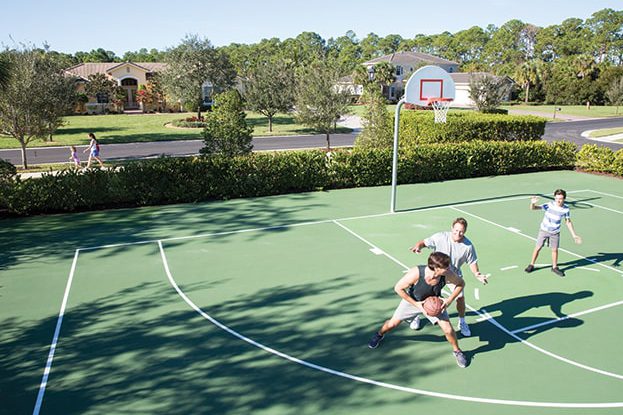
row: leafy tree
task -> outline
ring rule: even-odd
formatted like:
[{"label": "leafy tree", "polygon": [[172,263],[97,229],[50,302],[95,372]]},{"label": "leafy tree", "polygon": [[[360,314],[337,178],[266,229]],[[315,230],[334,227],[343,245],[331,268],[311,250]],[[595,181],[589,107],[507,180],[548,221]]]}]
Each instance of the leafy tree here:
[{"label": "leafy tree", "polygon": [[245,88],[244,96],[249,109],[256,111],[260,113],[268,118],[269,131],[272,132],[272,125],[274,115],[280,112],[286,112],[290,110],[294,103],[294,93],[295,83],[294,68],[282,60],[272,62],[264,62],[259,64],[248,72],[248,75],[244,82]]},{"label": "leafy tree", "polygon": [[209,155],[220,154],[232,157],[233,156],[249,154],[252,149],[252,127],[248,126],[246,122],[246,115],[244,111],[242,99],[237,90],[230,90],[229,91],[217,94],[214,99],[214,110],[205,117],[206,126],[203,133],[205,146],[199,151],[203,154]]},{"label": "leafy tree", "polygon": [[390,62],[381,62],[369,68],[362,65],[358,65],[352,74],[354,83],[363,86],[364,90],[363,96],[361,98],[363,102],[368,102],[368,92],[375,90],[382,91],[384,86],[387,86],[393,83],[395,79],[395,68]]},{"label": "leafy tree", "polygon": [[350,99],[348,92],[339,90],[335,86],[339,75],[335,68],[329,66],[326,61],[317,61],[308,66],[300,68],[297,74],[297,91],[295,100],[296,104],[296,118],[301,122],[326,135],[327,145],[327,150],[330,150],[330,135],[334,130],[334,122],[347,112]]},{"label": "leafy tree", "polygon": [[201,118],[203,99],[202,88],[205,82],[210,82],[215,93],[222,92],[233,85],[236,73],[227,55],[223,52],[215,49],[208,39],[202,39],[195,35],[189,35],[176,47],[168,50],[166,60],[167,68],[161,75],[162,82],[167,93],[175,99],[179,100],[184,104],[196,109],[198,118]]},{"label": "leafy tree", "polygon": [[481,112],[491,112],[498,108],[502,102],[506,99],[509,93],[511,86],[507,79],[504,77],[500,77],[487,74],[476,74],[471,77],[470,82],[470,91],[469,96],[474,102],[477,108]]},{"label": "leafy tree", "polygon": [[160,51],[154,48],[150,49],[149,52],[146,48],[142,48],[135,52],[129,51],[125,53],[122,58],[123,61],[140,62],[160,62],[164,61],[166,56],[166,52]]},{"label": "leafy tree", "polygon": [[470,64],[476,64],[481,61],[483,52],[489,38],[483,29],[476,26],[474,26],[469,29],[458,32],[454,34],[451,44],[452,55],[451,59],[460,62],[463,69]]},{"label": "leafy tree", "polygon": [[369,33],[366,37],[361,40],[360,44],[362,55],[362,60],[369,60],[373,58],[381,56],[382,54],[379,49],[380,37],[374,33]]},{"label": "leafy tree", "polygon": [[606,92],[606,96],[610,104],[616,106],[616,114],[618,115],[619,106],[623,104],[623,77],[613,81],[610,86]]},{"label": "leafy tree", "polygon": [[388,54],[395,53],[398,49],[403,40],[402,36],[395,34],[391,34],[379,40],[378,47],[382,54],[386,55]]},{"label": "leafy tree", "polygon": [[617,11],[608,8],[596,12],[592,14],[591,18],[587,19],[586,24],[593,34],[593,48],[595,56],[599,62],[608,61],[615,64],[622,64],[621,58],[623,54],[623,10]]},{"label": "leafy tree", "polygon": [[392,119],[387,110],[385,98],[382,95],[380,90],[376,89],[369,93],[369,101],[367,105],[366,111],[363,117],[363,129],[361,133],[357,138],[356,142],[356,146],[366,148],[382,148],[391,147],[393,140],[393,130]]},{"label": "leafy tree", "polygon": [[81,62],[116,62],[120,60],[113,51],[107,51],[102,48],[97,48],[99,49],[94,49],[89,52],[76,52],[75,57]]},{"label": "leafy tree", "polygon": [[26,148],[31,141],[49,136],[60,122],[62,113],[73,104],[74,85],[65,78],[59,69],[37,51],[25,48],[21,50],[14,50],[5,52],[3,57],[9,61],[9,80],[0,97],[0,133],[13,137],[20,143],[23,168],[28,168]]}]

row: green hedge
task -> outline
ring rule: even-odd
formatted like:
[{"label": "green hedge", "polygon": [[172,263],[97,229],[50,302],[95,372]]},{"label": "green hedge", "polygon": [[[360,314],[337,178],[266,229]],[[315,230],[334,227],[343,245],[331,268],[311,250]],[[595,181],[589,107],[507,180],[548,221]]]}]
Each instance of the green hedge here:
[{"label": "green hedge", "polygon": [[546,120],[540,117],[530,116],[518,116],[495,114],[484,114],[473,112],[449,113],[445,124],[434,124],[434,117],[432,112],[414,112],[406,111],[401,114],[400,127],[400,141],[403,146],[426,143],[460,142],[480,140],[485,141],[507,141],[540,140],[544,133]]},{"label": "green hedge", "polygon": [[[246,197],[262,196],[337,188],[386,185],[391,182],[392,151],[388,149],[373,150],[336,151],[328,155],[322,150],[262,153],[230,158],[218,157],[168,158],[133,162],[113,170],[93,170],[82,172],[67,170],[54,175],[45,173],[41,178],[7,181],[0,187],[0,204],[9,214],[25,215],[29,214],[177,203]],[[573,168],[575,160],[575,146],[570,143],[529,142],[478,142],[423,145],[401,152],[399,163],[399,183],[413,183],[550,169]]]},{"label": "green hedge", "polygon": [[588,145],[584,145],[578,153],[577,156],[577,167],[583,170],[597,172],[614,174],[623,177],[623,149],[619,150],[615,152],[611,149],[593,144]]},{"label": "green hedge", "polygon": [[[7,181],[0,188],[0,203],[10,214],[25,215],[29,214],[177,203],[246,197],[262,196],[337,188],[386,185],[391,182],[392,151],[388,149],[378,150],[341,150],[328,154],[321,150],[263,153],[230,158],[219,157],[166,158],[133,162],[112,170],[64,171],[54,175],[45,173],[41,178]],[[399,163],[399,183],[412,183],[561,168],[573,168],[575,160],[575,146],[570,143],[529,142],[478,142],[423,145],[401,152]]]}]

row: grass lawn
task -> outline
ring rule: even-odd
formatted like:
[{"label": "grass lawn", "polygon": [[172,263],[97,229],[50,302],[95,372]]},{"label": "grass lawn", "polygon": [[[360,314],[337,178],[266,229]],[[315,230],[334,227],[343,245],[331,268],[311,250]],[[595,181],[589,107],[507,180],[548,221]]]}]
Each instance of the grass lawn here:
[{"label": "grass lawn", "polygon": [[591,131],[589,134],[590,137],[595,138],[603,137],[613,135],[619,134],[623,134],[623,127],[622,127],[617,128],[602,129]]},{"label": "grass lawn", "polygon": [[521,110],[533,112],[543,113],[543,116],[550,118],[553,117],[555,107],[562,109],[556,113],[561,115],[574,115],[595,118],[608,117],[623,116],[623,111],[621,110],[617,111],[617,107],[613,106],[592,106],[588,110],[585,105],[506,105],[501,107],[503,108],[511,110]]},{"label": "grass lawn", "polygon": [[[65,117],[66,125],[58,129],[52,142],[45,142],[37,140],[30,143],[28,147],[53,146],[82,145],[88,144],[87,133],[94,132],[102,144],[119,143],[201,139],[202,129],[187,129],[171,128],[164,126],[175,119],[181,119],[194,115],[190,113],[175,113],[173,114],[151,114],[129,115],[122,114],[108,115],[79,115]],[[268,136],[314,134],[313,130],[303,125],[297,123],[292,114],[279,114],[273,118],[273,132],[268,132],[268,123],[267,118],[258,113],[248,112],[247,121],[254,129],[253,135],[257,137]],[[0,135],[0,149],[19,148],[19,143],[13,138]],[[337,133],[347,133],[352,130],[338,126]]]}]

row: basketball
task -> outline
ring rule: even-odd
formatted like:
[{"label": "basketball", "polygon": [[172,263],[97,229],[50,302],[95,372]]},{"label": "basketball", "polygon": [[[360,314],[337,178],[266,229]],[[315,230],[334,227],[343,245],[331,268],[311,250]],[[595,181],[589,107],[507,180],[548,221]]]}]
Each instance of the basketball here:
[{"label": "basketball", "polygon": [[430,316],[435,317],[439,315],[442,311],[443,307],[443,302],[442,298],[435,296],[427,297],[423,303],[423,308],[426,314]]}]

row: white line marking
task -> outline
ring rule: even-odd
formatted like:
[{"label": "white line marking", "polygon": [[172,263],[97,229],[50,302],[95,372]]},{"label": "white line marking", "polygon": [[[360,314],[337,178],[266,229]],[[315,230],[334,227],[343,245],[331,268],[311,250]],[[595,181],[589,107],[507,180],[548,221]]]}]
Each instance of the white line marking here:
[{"label": "white line marking", "polygon": [[553,358],[577,367],[593,372],[618,379],[623,380],[623,375],[621,375],[595,368],[574,361],[555,354],[533,344],[523,339],[513,332],[510,331],[503,326],[492,317],[483,309],[483,313],[490,317],[488,320],[500,329],[523,344],[531,348]]},{"label": "white line marking", "polygon": [[479,294],[479,288],[475,288],[474,291],[474,296],[476,300],[479,300],[480,299]]},{"label": "white line marking", "polygon": [[[376,246],[347,227],[336,220],[331,221],[339,226],[357,238],[373,248],[374,249],[380,249],[376,247]],[[410,268],[392,256],[381,250],[385,256],[392,260],[394,262],[406,269]]]},{"label": "white line marking", "polygon": [[382,255],[385,253],[382,250],[376,247],[375,248],[371,248],[370,251],[376,255]]},{"label": "white line marking", "polygon": [[599,272],[601,271],[598,269],[590,268],[582,266],[578,267],[580,269],[586,270],[588,271]]},{"label": "white line marking", "polygon": [[[559,250],[581,259],[594,263],[595,265],[603,267],[622,275],[623,275],[623,271],[617,269],[602,263],[590,258],[588,258],[570,251],[563,248],[559,248]],[[465,215],[471,216],[493,225],[501,228],[507,230],[505,226],[498,224],[494,222],[453,206],[450,207],[450,208],[462,213]],[[515,233],[531,240],[536,241],[536,238],[531,237],[522,233]],[[537,266],[541,266],[541,264],[536,264]]]},{"label": "white line marking", "polygon": [[585,191],[591,192],[607,196],[623,199],[623,196],[617,195],[612,194],[598,191],[590,189],[586,189]]},{"label": "white line marking", "polygon": [[572,318],[602,310],[613,307],[618,306],[623,304],[623,301],[619,301],[614,303],[613,303],[590,309],[584,311],[571,314],[566,316],[540,323],[518,329],[512,331],[512,333],[519,333],[539,327],[552,324]]},{"label": "white line marking", "polygon": [[235,331],[219,321],[210,316],[194,303],[190,299],[179,287],[171,274],[161,240],[157,241],[159,246],[164,267],[166,273],[170,283],[182,299],[194,310],[204,318],[216,326],[237,338],[265,351],[297,364],[316,370],[333,375],[364,383],[410,393],[455,400],[494,404],[517,406],[540,407],[575,408],[610,408],[623,407],[623,402],[587,403],[547,402],[518,401],[472,397],[459,395],[455,395],[401,386],[384,382],[381,382],[335,370],[306,361],[289,355],[255,341]]},{"label": "white line marking", "polygon": [[512,265],[514,266],[509,266],[501,268],[499,269],[502,271],[504,271],[517,268],[519,267],[516,265]]},{"label": "white line marking", "polygon": [[506,229],[512,232],[518,233],[522,232],[518,229],[513,227],[507,227]]},{"label": "white line marking", "polygon": [[51,344],[46,364],[40,385],[33,413],[33,415],[38,415],[40,411],[49,375],[52,365],[56,348],[58,341],[69,294],[73,279],[79,253],[79,249],[77,249],[74,256],[67,282],[61,306],[59,313],[55,330]]}]

